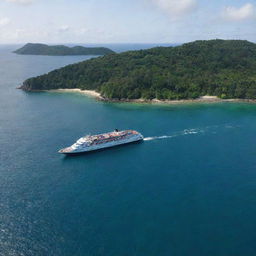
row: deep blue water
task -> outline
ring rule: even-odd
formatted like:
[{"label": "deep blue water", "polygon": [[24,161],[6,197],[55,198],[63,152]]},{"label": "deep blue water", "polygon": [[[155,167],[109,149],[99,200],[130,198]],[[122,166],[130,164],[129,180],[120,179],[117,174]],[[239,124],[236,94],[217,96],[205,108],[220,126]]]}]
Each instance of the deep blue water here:
[{"label": "deep blue water", "polygon": [[[255,142],[256,120],[256,104],[195,104],[164,106],[132,104],[118,104],[98,102],[80,94],[48,93],[27,93],[14,89],[26,78],[47,72],[55,68],[86,59],[86,57],[19,56],[11,53],[13,46],[1,46],[0,51],[0,255],[15,255],[100,256],[167,256],[202,255],[235,256],[256,255],[256,146]],[[110,131],[115,128],[139,130],[147,139],[143,143],[125,146],[74,157],[67,157],[57,154],[57,149],[69,145],[83,135]]]}]

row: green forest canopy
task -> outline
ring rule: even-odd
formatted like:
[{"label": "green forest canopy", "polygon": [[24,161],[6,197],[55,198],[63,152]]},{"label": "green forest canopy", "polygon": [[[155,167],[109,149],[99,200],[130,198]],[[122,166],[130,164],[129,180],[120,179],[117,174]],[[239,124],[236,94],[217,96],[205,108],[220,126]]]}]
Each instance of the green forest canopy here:
[{"label": "green forest canopy", "polygon": [[107,48],[103,47],[87,47],[79,46],[69,47],[62,45],[57,45],[51,46],[43,44],[33,43],[29,43],[20,48],[13,52],[15,53],[25,55],[45,55],[56,56],[77,55],[104,55],[114,53],[113,51]]},{"label": "green forest canopy", "polygon": [[102,96],[111,99],[136,99],[140,98],[149,99],[193,99],[205,95],[214,95],[223,98],[241,98],[256,99],[256,44],[247,41],[237,40],[211,40],[207,41],[197,41],[174,47],[159,47],[146,50],[130,51],[119,54],[112,54],[88,60],[80,63],[67,66],[44,75],[26,80],[21,89],[30,90],[42,90],[64,88],[76,88],[94,90],[100,92]]}]

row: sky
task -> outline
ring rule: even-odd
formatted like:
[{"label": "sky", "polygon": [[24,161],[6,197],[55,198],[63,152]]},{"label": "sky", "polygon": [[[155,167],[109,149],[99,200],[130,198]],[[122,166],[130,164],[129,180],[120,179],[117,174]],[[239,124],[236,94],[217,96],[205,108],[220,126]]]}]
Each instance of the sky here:
[{"label": "sky", "polygon": [[256,42],[256,0],[134,0],[0,0],[0,44],[6,44],[25,43],[29,42],[52,43],[96,43],[100,44],[109,43],[182,43],[196,40],[217,39],[215,38],[230,39],[242,39]]}]

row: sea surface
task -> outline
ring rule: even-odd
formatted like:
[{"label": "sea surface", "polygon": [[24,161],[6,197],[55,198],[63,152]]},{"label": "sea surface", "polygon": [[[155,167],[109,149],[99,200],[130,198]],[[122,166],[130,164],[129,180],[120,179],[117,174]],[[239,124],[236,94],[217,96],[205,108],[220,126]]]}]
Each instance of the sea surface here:
[{"label": "sea surface", "polygon": [[[0,255],[7,256],[46,256],[184,256],[188,255],[199,256],[256,256],[256,105],[241,103],[190,104],[180,105],[160,105],[99,102],[86,96],[74,93],[27,93],[16,89],[26,78],[42,74],[57,68],[90,58],[83,56],[50,57],[46,56],[25,56],[13,54],[14,46],[0,46]],[[136,129],[145,136],[144,142],[72,157],[66,157],[57,153],[60,148],[68,146],[81,136],[111,131],[115,129]],[[111,49],[135,49],[130,45],[116,45]]]}]

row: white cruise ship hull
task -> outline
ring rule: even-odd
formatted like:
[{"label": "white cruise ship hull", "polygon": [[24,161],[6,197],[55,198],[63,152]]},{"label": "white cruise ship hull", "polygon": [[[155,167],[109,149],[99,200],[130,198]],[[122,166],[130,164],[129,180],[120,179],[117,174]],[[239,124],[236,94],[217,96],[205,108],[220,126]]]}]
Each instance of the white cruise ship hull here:
[{"label": "white cruise ship hull", "polygon": [[72,148],[72,146],[67,148],[65,148],[59,151],[59,153],[66,154],[76,154],[88,152],[95,151],[108,148],[122,145],[126,144],[131,143],[142,141],[144,137],[139,133],[121,140],[108,142],[103,144],[94,145],[86,146],[82,146],[78,148]]}]

